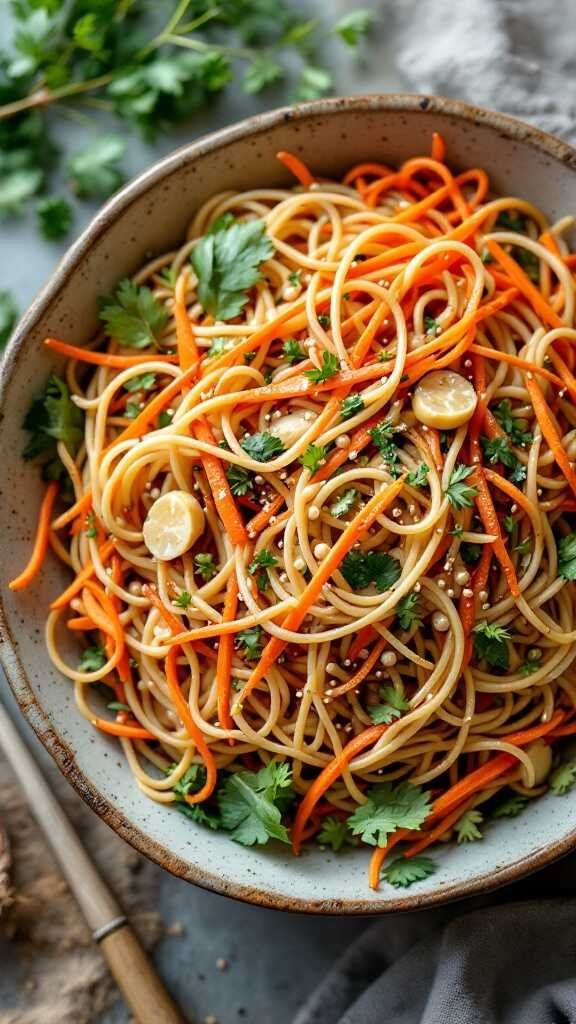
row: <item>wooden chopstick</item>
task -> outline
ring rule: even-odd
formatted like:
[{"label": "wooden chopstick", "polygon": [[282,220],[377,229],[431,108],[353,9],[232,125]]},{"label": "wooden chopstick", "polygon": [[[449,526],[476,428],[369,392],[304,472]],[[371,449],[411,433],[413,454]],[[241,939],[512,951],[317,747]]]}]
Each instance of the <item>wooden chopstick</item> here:
[{"label": "wooden chopstick", "polygon": [[139,1024],[185,1024],[183,1017],[165,988],[117,902],[88,856],[77,835],[4,707],[0,702],[0,742],[24,792],[31,810],[53,852],[64,875],[119,987]]}]

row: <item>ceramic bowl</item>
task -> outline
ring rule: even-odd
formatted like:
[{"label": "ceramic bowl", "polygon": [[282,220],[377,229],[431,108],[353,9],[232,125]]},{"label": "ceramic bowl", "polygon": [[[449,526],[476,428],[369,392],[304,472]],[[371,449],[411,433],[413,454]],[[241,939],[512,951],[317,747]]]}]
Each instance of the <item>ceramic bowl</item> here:
[{"label": "ceramic bowl", "polygon": [[[1,413],[0,528],[4,581],[17,574],[27,559],[41,491],[37,471],[19,458],[25,439],[21,427],[23,414],[57,362],[40,345],[47,334],[78,344],[86,342],[96,325],[97,299],[151,256],[178,244],[196,207],[216,191],[286,184],[290,179],[274,157],[280,148],[296,152],[319,174],[338,177],[354,162],[371,159],[393,164],[429,151],[432,131],[440,131],[446,140],[449,163],[460,169],[480,164],[488,170],[494,191],[531,199],[553,219],[576,208],[576,152],[554,138],[510,118],[456,102],[420,96],[387,95],[328,100],[260,115],[194,142],[157,163],[110,200],[70,250],[19,325],[2,367]],[[501,885],[545,864],[576,846],[576,791],[562,799],[548,797],[538,800],[518,819],[491,826],[482,842],[435,853],[438,872],[406,893],[384,885],[378,893],[369,892],[366,875],[369,853],[365,848],[337,856],[314,848],[294,859],[288,849],[243,848],[222,834],[205,830],[139,793],[115,741],[96,732],[75,710],[72,687],[52,667],[44,647],[43,632],[47,604],[65,585],[66,573],[52,558],[33,589],[14,596],[3,587],[1,654],[7,674],[23,713],[64,774],[94,811],[136,848],[174,874],[218,892],[270,907],[338,914],[370,913],[426,907]]]}]

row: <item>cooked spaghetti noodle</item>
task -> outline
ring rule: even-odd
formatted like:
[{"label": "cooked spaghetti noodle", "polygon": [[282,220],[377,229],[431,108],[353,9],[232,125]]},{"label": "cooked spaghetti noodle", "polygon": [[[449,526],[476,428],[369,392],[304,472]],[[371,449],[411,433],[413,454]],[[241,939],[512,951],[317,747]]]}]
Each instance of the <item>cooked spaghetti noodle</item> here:
[{"label": "cooked spaghetti noodle", "polygon": [[[487,174],[477,168],[454,176],[443,161],[443,142],[435,137],[432,157],[410,159],[398,171],[373,162],[352,168],[341,182],[316,180],[299,159],[280,153],[301,184],[217,195],[198,209],[182,247],[152,260],[102,313],[108,330],[84,350],[48,338],[48,348],[69,358],[60,394],[85,415],[75,444],[51,429],[72,495],[52,524],[48,541],[76,578],[48,613],[47,644],[54,665],[74,684],[78,709],[97,728],[118,737],[137,785],[153,800],[172,805],[248,844],[291,835],[295,851],[311,836],[338,848],[356,836],[375,847],[370,878],[375,888],[387,852],[398,842],[407,859],[455,828],[459,839],[477,838],[482,812],[499,800],[502,815],[545,791],[558,738],[574,731],[576,538],[569,523],[576,506],[574,257],[563,237],[573,218],[549,225],[541,211],[518,197],[489,199]],[[267,804],[255,829],[242,831],[250,812],[230,806],[230,779],[238,777]],[[88,647],[79,669],[60,653],[66,628],[81,633]],[[47,542],[46,525],[30,566],[13,585],[26,586],[39,569]],[[418,870],[387,876],[398,885],[423,877],[431,867],[420,858]],[[291,775],[261,775],[268,763],[289,765]],[[95,711],[96,684],[112,711]]]}]

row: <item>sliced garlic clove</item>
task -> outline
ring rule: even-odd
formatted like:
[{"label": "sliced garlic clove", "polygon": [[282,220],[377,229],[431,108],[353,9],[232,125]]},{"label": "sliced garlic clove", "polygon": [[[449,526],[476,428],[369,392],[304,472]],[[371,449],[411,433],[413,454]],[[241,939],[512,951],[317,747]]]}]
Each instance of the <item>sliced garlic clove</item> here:
[{"label": "sliced garlic clove", "polygon": [[188,551],[203,532],[205,523],[204,513],[197,499],[185,491],[177,490],[166,493],[156,500],[150,509],[143,526],[144,541],[151,554],[159,560],[166,561],[176,558]]},{"label": "sliced garlic clove", "polygon": [[440,429],[450,429],[459,427],[471,419],[477,404],[477,396],[472,384],[461,375],[451,370],[437,370],[425,375],[415,388],[412,403],[412,410],[418,420],[428,426]]},{"label": "sliced garlic clove", "polygon": [[273,420],[269,428],[270,433],[281,440],[285,448],[289,448],[298,441],[299,441],[304,433],[311,425],[310,413],[303,410],[299,410],[287,414],[276,420]]},{"label": "sliced garlic clove", "polygon": [[[547,777],[551,769],[552,763],[552,751],[550,746],[541,739],[539,739],[525,747],[525,752],[529,757],[534,769],[535,778],[533,785],[537,786],[542,784]],[[522,766],[521,773],[522,782],[527,788],[530,784],[525,766]]]}]

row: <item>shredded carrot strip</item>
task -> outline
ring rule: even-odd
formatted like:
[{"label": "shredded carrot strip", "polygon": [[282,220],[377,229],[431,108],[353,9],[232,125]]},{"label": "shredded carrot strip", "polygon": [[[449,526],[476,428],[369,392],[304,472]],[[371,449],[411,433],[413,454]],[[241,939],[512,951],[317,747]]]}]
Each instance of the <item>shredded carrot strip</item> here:
[{"label": "shredded carrot strip", "polygon": [[352,662],[358,658],[359,652],[371,642],[377,635],[376,631],[372,625],[369,625],[361,628],[359,632],[354,636],[347,654],[347,658]]},{"label": "shredded carrot strip", "polygon": [[551,346],[548,351],[548,354],[571,398],[576,402],[576,379],[568,366],[560,354]]},{"label": "shredded carrot strip", "polygon": [[572,491],[576,496],[576,473],[562,444],[562,440],[554,422],[553,416],[549,407],[536,380],[527,376],[525,382],[540,428],[545,439],[548,444],[556,462],[563,474]]},{"label": "shredded carrot strip", "polygon": [[412,834],[409,830],[404,829],[400,829],[388,837],[387,844],[383,847],[376,847],[370,859],[368,875],[369,883],[370,888],[374,891],[378,889],[380,878],[380,873],[382,864],[389,852],[399,843],[408,837]]},{"label": "shredded carrot strip", "polygon": [[176,325],[178,359],[181,369],[184,371],[194,365],[198,367],[199,353],[185,303],[176,299],[174,306],[174,310]]},{"label": "shredded carrot strip", "polygon": [[248,522],[246,527],[249,538],[253,538],[259,534],[269,523],[272,516],[276,515],[281,509],[286,501],[283,495],[278,494],[272,500],[266,509],[263,509]]},{"label": "shredded carrot strip", "polygon": [[500,265],[542,319],[553,328],[565,326],[562,320],[555,312],[516,261],[496,242],[492,239],[487,239],[485,244],[493,257]]},{"label": "shredded carrot strip", "polygon": [[90,511],[92,503],[92,497],[91,492],[86,492],[82,497],[75,502],[66,512],[56,518],[52,523],[52,529],[57,530],[63,527],[76,518],[88,513]]},{"label": "shredded carrot strip", "polygon": [[121,723],[100,718],[92,718],[90,723],[101,731],[112,735],[135,740],[155,740],[157,737],[144,728],[139,726]]},{"label": "shredded carrot strip", "polygon": [[98,627],[94,621],[88,616],[79,616],[68,620],[66,624],[69,629],[73,631],[86,631],[98,629]]},{"label": "shredded carrot strip", "polygon": [[461,804],[444,817],[440,821],[431,831],[425,834],[417,841],[412,844],[403,851],[403,857],[410,858],[417,855],[435,842],[457,822],[470,804],[468,800],[465,804]]},{"label": "shredded carrot strip", "polygon": [[499,519],[494,507],[484,471],[481,466],[477,466],[470,478],[477,490],[476,502],[479,514],[484,526],[486,533],[495,535],[497,539],[493,543],[493,550],[501,566],[511,593],[515,597],[520,597],[520,590],[515,569],[504,542],[501,532]]},{"label": "shredded carrot strip", "polygon": [[374,646],[369,655],[355,674],[345,683],[337,687],[331,689],[329,695],[331,699],[336,698],[356,687],[363,681],[373,668],[385,647],[387,642],[385,638],[381,638]]},{"label": "shredded carrot strip", "polygon": [[106,626],[105,631],[111,635],[114,641],[114,651],[110,668],[116,667],[119,663],[123,655],[125,648],[125,637],[124,630],[112,601],[106,593],[101,585],[90,579],[86,579],[83,584],[83,589],[90,592],[102,610],[106,618]]},{"label": "shredded carrot strip", "polygon": [[50,520],[54,503],[58,493],[59,487],[57,481],[52,481],[47,488],[41,505],[33,550],[28,563],[23,571],[9,583],[10,590],[17,591],[25,589],[36,578],[42,567],[48,549],[50,530]]},{"label": "shredded carrot strip", "polygon": [[[230,713],[231,675],[234,648],[234,640],[232,634],[222,635],[219,641],[216,672],[218,720],[223,728],[230,730],[235,727]],[[233,572],[228,581],[223,611],[223,621],[227,622],[235,619],[237,611],[238,599],[238,584],[235,572]]]},{"label": "shredded carrot strip", "polygon": [[118,369],[122,369],[143,364],[152,360],[170,363],[178,363],[178,357],[173,355],[165,355],[157,352],[132,356],[126,356],[90,350],[68,344],[58,339],[52,338],[45,338],[44,343],[45,347],[68,358],[89,363]]},{"label": "shredded carrot strip", "polygon": [[[235,545],[243,545],[248,543],[248,535],[242,517],[236,506],[225,472],[219,459],[215,456],[201,451],[199,456],[205,471],[219,516],[230,538]],[[214,437],[208,423],[203,417],[194,422],[193,426],[194,434],[198,440],[211,444],[216,444]]]},{"label": "shredded carrot strip", "polygon": [[166,659],[166,677],[171,698],[175,708],[185,728],[198,750],[204,762],[206,770],[206,781],[200,790],[196,793],[187,795],[184,799],[190,804],[194,804],[204,801],[213,793],[217,780],[217,772],[215,760],[202,732],[192,717],[188,703],[182,694],[178,680],[177,663],[179,647],[173,646]]},{"label": "shredded carrot strip", "polygon": [[298,156],[286,151],[278,151],[276,157],[296,178],[303,187],[308,188],[316,180],[308,168]]},{"label": "shredded carrot strip", "polygon": [[445,143],[443,137],[437,132],[433,132],[432,139],[432,149],[431,153],[432,159],[438,162],[444,162],[446,149]]},{"label": "shredded carrot strip", "polygon": [[[88,580],[90,580],[94,573],[94,566],[90,559],[77,575],[74,580],[59,597],[54,600],[50,605],[51,609],[57,609],[65,607],[70,601],[85,585]],[[115,542],[112,537],[99,548],[99,554],[100,558],[103,563],[107,561],[115,547]]]},{"label": "shredded carrot strip", "polygon": [[562,388],[563,382],[561,378],[542,367],[536,364],[509,353],[493,349],[475,343],[470,346],[470,352],[489,360],[502,361],[515,366],[524,370],[541,376],[552,383],[557,387]]},{"label": "shredded carrot strip", "polygon": [[531,502],[522,491],[506,478],[492,469],[485,467],[484,473],[488,482],[492,483],[505,493],[528,514],[530,518],[533,514],[533,507]]}]

